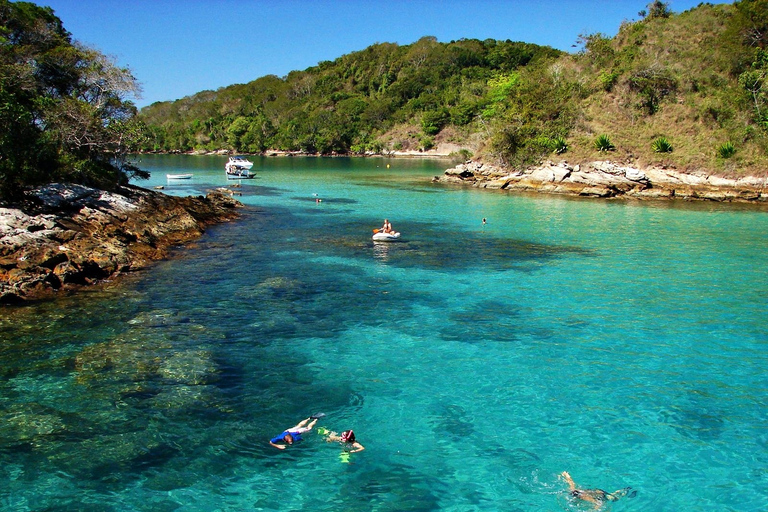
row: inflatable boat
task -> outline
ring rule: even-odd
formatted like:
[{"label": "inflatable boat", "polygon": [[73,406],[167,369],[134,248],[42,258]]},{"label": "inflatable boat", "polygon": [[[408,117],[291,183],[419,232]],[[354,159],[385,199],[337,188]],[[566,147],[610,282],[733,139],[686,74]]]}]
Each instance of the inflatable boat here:
[{"label": "inflatable boat", "polygon": [[381,241],[386,242],[397,241],[400,237],[400,233],[398,232],[387,233],[379,231],[379,232],[373,234],[372,241]]}]

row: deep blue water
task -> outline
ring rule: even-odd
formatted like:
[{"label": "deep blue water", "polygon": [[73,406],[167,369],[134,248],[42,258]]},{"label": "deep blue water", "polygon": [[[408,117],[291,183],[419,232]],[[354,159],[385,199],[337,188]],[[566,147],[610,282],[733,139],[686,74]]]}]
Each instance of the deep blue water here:
[{"label": "deep blue water", "polygon": [[[768,212],[761,207],[699,203],[597,201],[453,188],[429,183],[451,162],[427,160],[314,158],[255,158],[258,179],[241,182],[242,219],[210,228],[202,239],[146,271],[66,299],[0,311],[0,510],[79,511],[301,511],[525,511],[589,509],[570,500],[557,474],[567,469],[580,485],[611,491],[631,486],[637,495],[609,504],[613,511],[768,511],[768,320]],[[139,165],[153,172],[145,187],[164,185],[167,193],[187,195],[224,185],[224,157],[143,156]],[[338,431],[353,428],[366,451],[341,458],[341,447],[311,432],[302,443],[279,452],[266,441],[318,410],[327,414],[317,425]],[[371,234],[387,216],[403,238],[398,244],[373,244]],[[193,172],[190,182],[167,183],[165,173]]]}]

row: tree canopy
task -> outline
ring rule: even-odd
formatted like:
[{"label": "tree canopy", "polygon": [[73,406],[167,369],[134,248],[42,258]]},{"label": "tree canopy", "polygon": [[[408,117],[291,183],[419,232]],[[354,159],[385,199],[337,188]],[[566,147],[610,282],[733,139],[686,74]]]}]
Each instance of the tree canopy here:
[{"label": "tree canopy", "polygon": [[8,199],[25,186],[58,181],[75,182],[109,188],[126,182],[131,176],[147,174],[128,164],[125,157],[133,149],[141,131],[135,118],[137,111],[131,99],[139,93],[138,83],[128,69],[117,67],[112,60],[96,50],[75,42],[51,8],[38,6],[32,3],[0,0],[0,195]]}]

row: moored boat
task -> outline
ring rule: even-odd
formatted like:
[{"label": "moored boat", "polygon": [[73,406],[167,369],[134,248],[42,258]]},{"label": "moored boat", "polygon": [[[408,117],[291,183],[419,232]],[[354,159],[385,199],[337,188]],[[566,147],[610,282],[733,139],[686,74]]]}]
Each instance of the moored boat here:
[{"label": "moored boat", "polygon": [[232,180],[239,179],[250,179],[255,178],[256,175],[247,168],[228,162],[225,167],[225,170],[227,178]]},{"label": "moored boat", "polygon": [[181,180],[190,179],[194,176],[191,172],[186,174],[166,174],[167,179],[172,180]]},{"label": "moored boat", "polygon": [[245,169],[250,169],[253,167],[253,163],[245,157],[241,156],[230,156],[227,165],[231,165],[239,167]]}]

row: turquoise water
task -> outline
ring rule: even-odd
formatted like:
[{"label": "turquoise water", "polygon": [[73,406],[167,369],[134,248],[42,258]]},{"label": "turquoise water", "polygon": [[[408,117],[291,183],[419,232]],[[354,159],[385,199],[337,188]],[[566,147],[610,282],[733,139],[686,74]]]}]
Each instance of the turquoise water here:
[{"label": "turquoise water", "polygon": [[[430,183],[450,162],[393,159],[255,158],[258,179],[242,182],[243,219],[211,228],[201,240],[151,269],[74,297],[0,312],[0,510],[197,511],[261,510],[368,511],[546,511],[590,509],[571,501],[557,475],[566,469],[581,486],[613,490],[631,486],[636,494],[605,507],[615,511],[763,511],[768,509],[768,333],[767,213],[765,209],[734,205],[592,201],[444,187]],[[168,194],[197,194],[224,185],[224,157],[144,156],[139,164],[153,173],[146,186],[165,185]],[[352,427],[366,449],[344,461],[340,448],[310,433],[301,444],[279,452],[266,441],[318,410],[327,413],[317,424],[338,431]],[[369,235],[387,217],[404,238],[397,244],[373,244]],[[194,172],[191,181],[167,184],[164,173]]]}]

